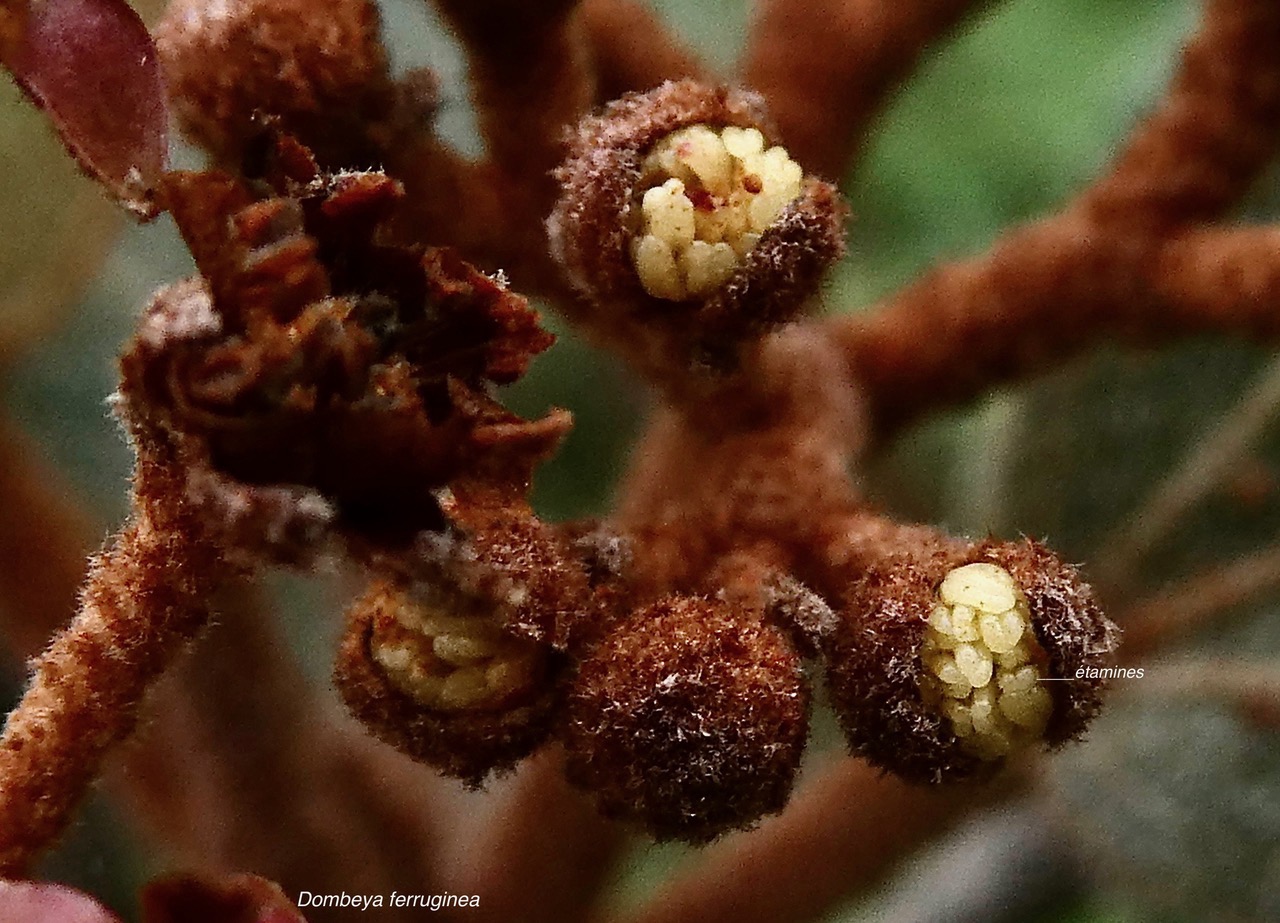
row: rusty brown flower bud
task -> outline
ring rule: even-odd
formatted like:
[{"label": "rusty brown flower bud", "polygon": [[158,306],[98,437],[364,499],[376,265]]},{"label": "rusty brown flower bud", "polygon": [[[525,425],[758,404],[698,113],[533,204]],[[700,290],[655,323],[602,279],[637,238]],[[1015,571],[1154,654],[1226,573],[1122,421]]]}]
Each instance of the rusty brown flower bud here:
[{"label": "rusty brown flower bud", "polygon": [[707,841],[730,829],[749,827],[764,815],[781,810],[788,797],[807,733],[809,695],[801,673],[799,658],[780,630],[764,622],[757,613],[736,610],[722,602],[676,596],[641,609],[611,631],[583,660],[568,699],[564,736],[570,780],[594,792],[605,814],[638,820],[657,837]]},{"label": "rusty brown flower bud", "polygon": [[386,56],[379,37],[379,15],[376,5],[366,0],[343,0],[325,5],[322,11],[302,0],[175,0],[155,29],[155,37],[167,80],[173,110],[185,132],[228,166],[237,165],[254,134],[255,112],[280,118],[283,128],[303,140],[327,166],[368,166],[382,159],[370,138],[370,126],[386,119],[395,99]]},{"label": "rusty brown flower bud", "polygon": [[550,733],[555,704],[557,663],[548,647],[505,632],[492,604],[442,587],[418,585],[411,588],[379,582],[353,606],[335,670],[335,683],[352,713],[378,737],[416,759],[476,786],[491,772],[509,769],[539,746]]},{"label": "rusty brown flower bud", "polygon": [[759,95],[687,80],[663,85],[647,93],[627,95],[581,123],[571,139],[571,154],[557,173],[563,192],[548,222],[552,250],[574,287],[592,304],[599,327],[633,321],[662,327],[694,359],[727,361],[734,346],[793,318],[816,289],[822,271],[842,254],[845,207],[831,185],[803,175],[801,169],[773,139]]},{"label": "rusty brown flower bud", "polygon": [[893,559],[872,569],[847,594],[839,627],[826,644],[829,688],[852,751],[911,780],[934,782],[984,774],[1002,765],[1006,757],[1042,745],[1053,747],[1079,736],[1100,706],[1102,683],[1091,669],[1103,666],[1116,646],[1117,630],[1102,613],[1076,572],[1038,543],[987,543],[956,554],[940,552],[930,557]]}]

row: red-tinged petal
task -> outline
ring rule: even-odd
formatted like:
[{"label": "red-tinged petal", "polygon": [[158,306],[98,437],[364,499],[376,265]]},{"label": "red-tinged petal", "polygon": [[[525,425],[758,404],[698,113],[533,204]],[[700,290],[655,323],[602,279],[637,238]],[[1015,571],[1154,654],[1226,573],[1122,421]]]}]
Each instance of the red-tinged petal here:
[{"label": "red-tinged petal", "polygon": [[259,876],[243,874],[174,875],[153,881],[142,890],[143,923],[306,923],[305,918],[277,884]]},{"label": "red-tinged petal", "polygon": [[[168,110],[159,61],[149,33],[134,11],[122,0],[45,0],[26,11],[26,27],[19,39],[7,44],[0,40],[0,58],[33,101],[48,113],[64,144],[87,173],[102,182],[123,205],[144,218],[157,212],[150,189],[166,166]],[[14,20],[13,12],[27,5],[20,0],[4,0],[0,29]]]},{"label": "red-tinged petal", "polygon": [[0,923],[120,923],[119,918],[92,899],[70,888],[54,884],[19,881],[0,881]]}]

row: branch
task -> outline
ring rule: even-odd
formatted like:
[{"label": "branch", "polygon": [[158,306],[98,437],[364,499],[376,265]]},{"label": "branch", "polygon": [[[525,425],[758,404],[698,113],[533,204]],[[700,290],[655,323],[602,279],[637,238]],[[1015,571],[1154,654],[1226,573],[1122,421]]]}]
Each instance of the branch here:
[{"label": "branch", "polygon": [[167,459],[140,457],[135,482],[135,516],[104,553],[93,561],[78,615],[35,664],[33,681],[16,709],[10,714],[0,741],[0,877],[21,877],[41,851],[66,827],[72,811],[98,774],[108,749],[132,733],[144,693],[209,619],[207,599],[225,573],[215,550],[199,541],[194,517],[180,502],[180,478]]},{"label": "branch", "polygon": [[938,407],[961,403],[998,384],[1040,373],[1062,364],[1108,337],[1143,347],[1203,333],[1247,336],[1269,341],[1280,335],[1280,318],[1273,307],[1280,296],[1280,261],[1275,256],[1280,230],[1264,227],[1200,231],[1165,242],[1108,235],[1068,213],[1009,232],[984,256],[943,266],[887,300],[873,313],[834,318],[828,324],[845,355],[851,375],[866,388],[877,430],[883,435]]},{"label": "branch", "polygon": [[1017,786],[993,786],[984,791],[966,787],[917,787],[883,774],[859,761],[844,759],[826,768],[794,797],[786,812],[752,832],[732,836],[709,848],[695,867],[665,884],[639,912],[620,918],[614,923],[674,923],[691,919],[704,923],[788,923],[819,919],[850,896],[878,881],[896,862],[963,815],[1013,793]]},{"label": "branch", "polygon": [[694,51],[669,29],[660,17],[646,4],[637,0],[582,0],[581,11],[596,70],[596,100],[601,103],[618,97],[629,91],[646,91],[665,81],[691,77],[703,80],[711,79],[710,73]]},{"label": "branch", "polygon": [[1280,61],[1271,52],[1280,40],[1280,8],[1261,0],[1210,0],[1204,21],[1161,108],[1137,130],[1117,165],[1058,214],[1007,233],[983,256],[942,266],[878,306],[872,314],[839,317],[827,322],[846,353],[851,376],[867,388],[877,429],[885,434],[942,404],[964,401],[995,385],[1056,366],[1109,336],[1144,346],[1203,332],[1275,337],[1278,326],[1274,309],[1280,266],[1274,255],[1279,232],[1258,228],[1190,230],[1169,241],[1170,226],[1213,219],[1238,200],[1280,144]]},{"label": "branch", "polygon": [[1080,206],[1098,224],[1162,231],[1174,225],[1213,220],[1238,201],[1273,157],[1280,140],[1280,58],[1274,51],[1280,44],[1280,7],[1269,0],[1207,0],[1200,28],[1184,51],[1181,64],[1162,102],[1134,132],[1115,164],[1084,196]]},{"label": "branch", "polygon": [[1092,345],[1112,315],[1137,303],[1140,291],[1132,270],[1149,262],[1148,246],[1128,253],[1093,234],[1088,226],[1059,217],[1013,230],[997,241],[985,256],[943,265],[866,313],[836,317],[827,322],[845,354],[850,374],[866,391],[876,429],[884,435],[939,407],[961,403],[1000,383],[1045,370]]},{"label": "branch", "polygon": [[892,90],[913,73],[926,49],[956,28],[983,0],[917,0],[908,3],[889,0],[759,0],[744,61],[745,84],[764,93],[789,151],[807,170],[834,180],[844,175],[864,142],[872,122]]},{"label": "branch", "polygon": [[587,50],[575,0],[561,0],[532,4],[510,0],[435,0],[438,7],[463,42],[469,54],[473,100],[491,161],[523,188],[540,187],[549,209],[554,187],[547,173],[565,156],[564,132],[589,106],[594,97]]},{"label": "branch", "polygon": [[626,840],[622,827],[601,817],[589,797],[565,782],[563,756],[558,749],[539,755],[521,769],[488,818],[488,824],[471,837],[460,860],[468,872],[461,886],[468,893],[482,894],[482,905],[476,920],[505,921],[519,919],[528,923],[571,923],[588,919],[613,871],[613,864]]},{"label": "branch", "polygon": [[[216,625],[194,653],[161,680],[140,716],[141,730],[112,761],[106,776],[115,798],[129,803],[128,819],[195,867],[256,868],[297,891],[323,882],[349,891],[387,892],[412,880],[425,889],[436,878],[433,842],[439,823],[441,790],[447,783],[349,726],[323,715],[304,678],[274,633],[257,593],[234,583],[215,601]],[[15,428],[0,421],[0,595],[7,615],[0,632],[9,648],[22,655],[35,653],[75,609],[93,524],[70,498],[73,489],[52,479],[49,465],[39,465],[34,450]],[[354,848],[361,849],[362,863],[349,862]],[[321,823],[329,836],[310,835]]]},{"label": "branch", "polygon": [[[121,752],[116,771],[108,775],[118,796],[132,805],[128,816],[187,863],[203,868],[250,868],[280,883],[292,895],[304,889],[386,894],[412,885],[425,893],[442,888],[435,870],[434,843],[438,821],[429,805],[443,784],[434,775],[373,741],[322,706],[272,630],[260,598],[247,584],[230,584],[216,601],[217,622],[191,655],[157,686],[156,706],[144,712],[145,726]],[[407,919],[419,911],[387,909],[387,919]]]}]

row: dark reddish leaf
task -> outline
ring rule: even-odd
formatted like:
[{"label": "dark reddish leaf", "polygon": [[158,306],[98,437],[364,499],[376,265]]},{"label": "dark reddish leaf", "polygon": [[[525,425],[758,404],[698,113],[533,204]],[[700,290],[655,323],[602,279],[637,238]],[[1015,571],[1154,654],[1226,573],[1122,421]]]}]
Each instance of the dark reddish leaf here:
[{"label": "dark reddish leaf", "polygon": [[259,876],[240,874],[173,875],[153,881],[142,890],[143,923],[306,923],[305,919],[277,884]]},{"label": "dark reddish leaf", "polygon": [[0,881],[0,923],[120,923],[119,918],[88,897],[68,887],[48,883]]},{"label": "dark reddish leaf", "polygon": [[[124,206],[146,218],[157,212],[150,189],[164,169],[167,156],[167,111],[162,75],[152,39],[136,13],[122,0],[46,0],[27,9],[25,0],[0,0],[0,57],[30,98],[47,112],[64,143],[86,172],[103,183]],[[25,30],[21,26],[21,13],[26,9]]]}]

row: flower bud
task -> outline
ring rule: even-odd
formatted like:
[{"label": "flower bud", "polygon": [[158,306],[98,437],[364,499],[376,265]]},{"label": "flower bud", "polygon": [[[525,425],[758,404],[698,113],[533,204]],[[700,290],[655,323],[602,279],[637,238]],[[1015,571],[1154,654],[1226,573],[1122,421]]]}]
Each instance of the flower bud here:
[{"label": "flower bud", "polygon": [[793,318],[816,288],[822,271],[843,253],[844,206],[832,186],[809,177],[770,136],[760,97],[752,93],[708,87],[688,79],[620,99],[580,124],[572,139],[570,156],[557,173],[563,193],[548,223],[552,249],[575,288],[595,306],[601,326],[625,317],[660,327],[683,343],[692,359],[722,358],[732,347]]},{"label": "flower bud", "polygon": [[940,781],[990,772],[1016,753],[1042,745],[1053,747],[1079,736],[1100,706],[1101,683],[1087,668],[1102,666],[1115,646],[1117,634],[1073,569],[1033,542],[983,545],[961,555],[942,553],[927,559],[900,558],[874,568],[848,594],[840,626],[827,644],[828,677],[832,698],[853,751],[911,780]]},{"label": "flower bud", "polygon": [[376,5],[365,0],[339,0],[318,10],[314,4],[293,0],[175,0],[154,32],[175,113],[184,130],[226,165],[237,165],[249,141],[257,134],[252,120],[257,112],[280,118],[282,127],[312,148],[322,162],[331,167],[365,165],[380,161],[379,151],[369,141],[369,124],[386,118],[394,99],[386,55],[379,38],[379,18]]},{"label": "flower bud", "polygon": [[569,697],[564,735],[570,780],[594,792],[604,814],[638,820],[656,836],[706,842],[727,830],[752,826],[761,816],[781,810],[789,794],[806,737],[809,695],[801,674],[800,659],[781,632],[750,611],[740,612],[723,603],[692,597],[672,597],[642,609],[613,629],[583,660]]},{"label": "flower bud", "polygon": [[508,769],[533,751],[548,736],[555,699],[552,658],[548,648],[507,633],[484,602],[438,588],[405,588],[379,583],[352,608],[335,672],[335,682],[352,713],[381,739],[414,758],[476,786],[491,772]]}]

